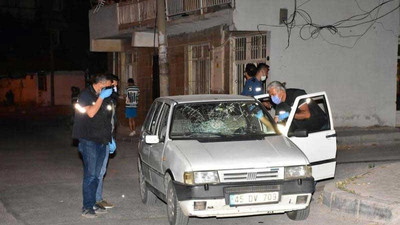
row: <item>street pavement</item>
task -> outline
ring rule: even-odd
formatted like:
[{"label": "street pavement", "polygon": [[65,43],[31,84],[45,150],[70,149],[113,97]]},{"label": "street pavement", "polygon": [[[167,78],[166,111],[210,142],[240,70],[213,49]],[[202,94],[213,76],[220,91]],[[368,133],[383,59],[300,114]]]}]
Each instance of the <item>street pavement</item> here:
[{"label": "street pavement", "polygon": [[[95,219],[87,219],[80,216],[82,203],[82,195],[81,190],[83,170],[82,162],[76,148],[72,145],[71,134],[65,119],[60,118],[46,123],[37,122],[26,123],[22,121],[10,121],[1,127],[0,134],[0,225],[24,225],[98,224],[141,224],[145,225],[160,224],[168,224],[165,203],[160,201],[154,205],[149,206],[141,204],[139,191],[137,167],[137,137],[132,138],[122,135],[117,140],[117,152],[110,159],[107,173],[104,183],[104,198],[117,206]],[[337,182],[371,169],[371,160],[365,160],[369,162],[348,163],[338,164],[335,180],[329,180],[318,183],[314,199],[311,204],[311,212],[309,218],[304,221],[292,221],[283,214],[219,219],[211,218],[205,219],[191,218],[189,224],[216,224],[220,225],[243,224],[324,224],[350,224],[354,225],[385,224],[387,221],[375,220],[359,217],[330,208],[323,204],[324,187],[333,182]],[[346,146],[352,150],[341,148],[338,152],[355,151],[357,149]],[[379,168],[388,163],[376,162],[374,168]],[[392,155],[400,158],[400,154],[395,155],[395,150]]]},{"label": "street pavement", "polygon": [[[344,179],[337,179],[325,185],[322,196],[324,204],[332,210],[338,210],[349,214],[357,218],[365,218],[387,224],[400,224],[400,159],[396,153],[400,150],[400,133],[398,128],[378,127],[368,129],[352,128],[347,128],[338,129],[338,140],[339,148],[337,160],[342,163],[356,163],[358,162],[369,163],[369,167]],[[373,152],[369,151],[369,160],[358,159],[351,156],[359,149],[372,149],[376,149]],[[372,163],[378,161],[390,162],[390,163],[377,166]],[[392,146],[391,148],[385,147],[381,148],[383,144]],[[342,158],[340,155],[346,155]]]}]

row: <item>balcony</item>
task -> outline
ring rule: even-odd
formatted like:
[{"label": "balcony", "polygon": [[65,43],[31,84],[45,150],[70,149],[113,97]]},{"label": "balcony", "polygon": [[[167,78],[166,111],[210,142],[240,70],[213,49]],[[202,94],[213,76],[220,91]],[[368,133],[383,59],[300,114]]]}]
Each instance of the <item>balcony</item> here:
[{"label": "balcony", "polygon": [[213,12],[219,9],[221,9],[225,7],[233,7],[232,4],[233,4],[233,0],[166,0],[166,10],[167,16],[169,20],[176,16],[181,15],[200,14],[204,14],[209,12]]},{"label": "balcony", "polygon": [[155,22],[156,14],[156,0],[147,0],[145,1],[129,1],[118,3],[117,9],[118,11],[118,24],[120,30],[125,29],[132,27],[137,27],[148,26],[153,27]]},{"label": "balcony", "polygon": [[[123,46],[125,42],[133,38],[134,33],[145,38],[152,33],[155,25],[156,13],[156,4],[157,0],[125,0],[117,3],[107,0],[105,5],[96,5],[96,7],[89,11],[89,17],[90,37],[92,41],[95,40],[107,41],[108,46],[111,43],[116,46]],[[230,24],[232,20],[232,8],[234,8],[234,0],[165,0],[166,5],[167,29],[167,34],[178,34],[184,32],[192,32],[196,29],[204,29],[221,24]],[[97,42],[98,47],[101,42]]]}]

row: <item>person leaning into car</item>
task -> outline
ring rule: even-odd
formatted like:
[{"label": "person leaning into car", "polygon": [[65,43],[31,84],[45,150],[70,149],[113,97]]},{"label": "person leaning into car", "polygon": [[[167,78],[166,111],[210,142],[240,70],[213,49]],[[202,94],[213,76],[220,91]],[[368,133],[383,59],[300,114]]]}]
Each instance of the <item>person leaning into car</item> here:
[{"label": "person leaning into car", "polygon": [[84,89],[80,94],[76,106],[76,111],[72,135],[74,139],[79,139],[79,144],[78,149],[82,156],[84,167],[84,173],[82,189],[83,195],[83,199],[82,216],[89,218],[95,218],[97,213],[103,213],[107,211],[95,206],[96,200],[96,192],[99,182],[99,178],[102,166],[105,158],[107,147],[111,148],[115,148],[115,142],[111,134],[112,125],[111,124],[112,111],[107,109],[107,105],[104,99],[109,97],[112,93],[112,89],[107,87],[111,86],[111,81],[106,75],[102,74],[95,77],[93,84]]},{"label": "person leaning into car", "polygon": [[[286,89],[282,83],[278,81],[273,81],[267,86],[267,90],[270,96],[271,100],[275,105],[275,121],[280,122],[285,121],[289,116],[290,112],[295,100],[299,96],[308,94],[304,90],[291,88],[292,89]],[[298,128],[306,129],[309,132],[317,131],[321,129],[326,121],[326,115],[312,99],[303,99],[299,101],[299,105],[296,110],[294,117],[293,124],[295,125],[295,129]]]}]

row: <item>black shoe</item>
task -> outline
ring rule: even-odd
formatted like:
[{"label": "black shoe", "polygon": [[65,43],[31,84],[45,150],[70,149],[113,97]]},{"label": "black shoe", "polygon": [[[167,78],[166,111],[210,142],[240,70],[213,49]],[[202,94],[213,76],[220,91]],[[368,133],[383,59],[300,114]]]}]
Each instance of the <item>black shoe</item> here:
[{"label": "black shoe", "polygon": [[82,213],[81,215],[86,218],[96,218],[97,216],[94,210],[92,209],[84,209],[83,208]]},{"label": "black shoe", "polygon": [[100,207],[96,205],[95,206],[94,204],[93,209],[96,214],[102,214],[107,213],[107,210],[104,208]]}]

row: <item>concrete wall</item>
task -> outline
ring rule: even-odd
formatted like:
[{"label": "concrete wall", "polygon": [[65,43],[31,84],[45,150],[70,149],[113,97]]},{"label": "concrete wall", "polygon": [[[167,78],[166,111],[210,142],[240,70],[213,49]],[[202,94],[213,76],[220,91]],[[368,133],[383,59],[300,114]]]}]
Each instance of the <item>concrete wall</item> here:
[{"label": "concrete wall", "polygon": [[[85,86],[85,73],[82,71],[56,71],[55,74],[55,81],[54,85],[55,89],[55,105],[70,105],[71,103],[71,87],[73,86],[78,87],[81,91]],[[50,92],[50,86],[48,82],[48,92]]]},{"label": "concrete wall", "polygon": [[26,76],[25,78],[17,79],[6,78],[0,79],[0,105],[6,101],[6,96],[5,98],[6,93],[10,90],[13,92],[14,96],[14,103],[17,104],[25,104],[34,105],[36,104],[37,94],[37,76]]},{"label": "concrete wall", "polygon": [[[307,92],[327,91],[334,116],[335,126],[362,126],[383,125],[394,126],[396,111],[395,105],[396,93],[397,46],[399,31],[399,9],[383,18],[379,19],[379,23],[373,24],[365,35],[359,39],[355,45],[357,38],[341,38],[324,29],[317,38],[304,41],[299,36],[299,27],[294,28],[291,33],[290,46],[286,49],[288,36],[286,27],[276,27],[279,23],[279,8],[285,8],[289,9],[289,15],[293,12],[294,0],[267,1],[263,0],[237,0],[235,10],[233,14],[234,25],[231,30],[250,31],[257,31],[257,24],[267,24],[273,26],[260,26],[261,30],[271,31],[270,62],[271,68],[269,82],[273,80],[286,81],[288,87],[304,88]],[[362,13],[355,0],[310,0],[300,7],[311,15],[313,23],[327,25],[354,15]],[[364,25],[351,28],[338,30],[344,35],[353,35],[365,32],[371,24],[369,23]],[[368,11],[375,7],[380,2],[373,0],[357,1],[362,9]],[[400,2],[396,0],[380,9],[380,15],[384,14],[397,6]],[[305,21],[297,16],[296,23],[302,25]],[[304,35],[308,34],[305,29]],[[299,4],[305,1],[298,1]]]},{"label": "concrete wall", "polygon": [[[46,90],[38,90],[38,76],[34,73],[23,78],[15,79],[8,78],[0,79],[0,105],[6,100],[5,96],[7,91],[12,90],[14,97],[14,102],[16,105],[27,106],[31,106],[35,105],[42,106],[46,106],[50,105],[51,101],[51,97],[50,74],[47,74],[46,78],[47,86]],[[84,72],[78,71],[55,71],[55,105],[67,105],[71,104],[71,87],[74,86],[78,87],[82,90],[85,86]]]}]

